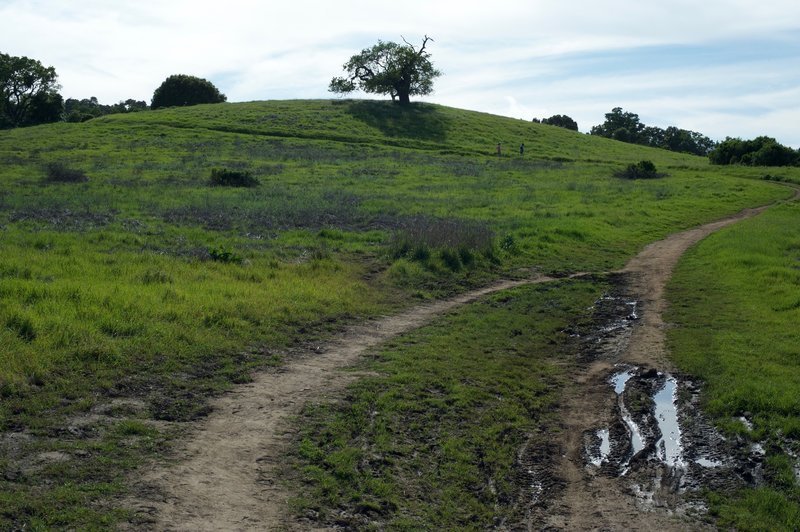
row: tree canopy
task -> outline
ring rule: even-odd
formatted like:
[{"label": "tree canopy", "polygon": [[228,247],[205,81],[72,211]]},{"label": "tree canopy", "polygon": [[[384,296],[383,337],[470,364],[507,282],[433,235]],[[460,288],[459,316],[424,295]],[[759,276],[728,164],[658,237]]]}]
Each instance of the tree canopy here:
[{"label": "tree canopy", "polygon": [[431,94],[433,87],[433,79],[442,74],[430,62],[430,55],[426,50],[426,45],[433,40],[426,35],[418,49],[403,39],[404,44],[380,41],[370,48],[366,48],[351,58],[343,67],[347,74],[343,77],[334,77],[328,86],[331,92],[346,94],[358,90],[378,94],[389,94],[393,101],[397,101],[401,104],[409,104],[411,96]]},{"label": "tree canopy", "polygon": [[554,115],[550,117],[542,119],[540,123],[544,124],[557,126],[575,131],[578,131],[578,125],[576,121],[570,117],[566,115]]},{"label": "tree canopy", "polygon": [[53,66],[46,67],[39,61],[25,57],[15,57],[0,52],[0,128],[8,128],[60,121],[63,108],[63,99],[58,92],[57,75]]},{"label": "tree canopy", "polygon": [[227,98],[208,80],[189,75],[179,74],[169,76],[154,92],[151,104],[152,109],[177,106],[188,106],[209,103],[220,103],[225,102]]},{"label": "tree canopy", "polygon": [[752,166],[800,166],[800,150],[796,151],[789,147],[779,144],[775,138],[765,136],[761,136],[751,140],[743,140],[739,138],[727,138],[716,146],[709,154],[710,163],[719,165],[738,164]]},{"label": "tree canopy", "polygon": [[672,126],[665,129],[653,126],[647,126],[641,122],[637,114],[623,111],[621,107],[615,107],[611,112],[606,114],[604,123],[592,127],[590,133],[593,135],[597,135],[625,142],[665,149],[673,151],[705,156],[716,146],[715,142],[706,136],[696,132],[682,129]]}]

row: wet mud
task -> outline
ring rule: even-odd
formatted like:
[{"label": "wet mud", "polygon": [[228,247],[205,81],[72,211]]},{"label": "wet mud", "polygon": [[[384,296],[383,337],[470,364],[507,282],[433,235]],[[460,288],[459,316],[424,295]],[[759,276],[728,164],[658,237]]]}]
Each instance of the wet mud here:
[{"label": "wet mud", "polygon": [[[581,434],[582,448],[580,460],[585,478],[610,481],[636,500],[636,506],[643,511],[660,509],[673,516],[702,516],[705,512],[701,491],[707,489],[729,491],[761,485],[764,480],[764,449],[741,440],[723,436],[703,413],[700,406],[702,384],[683,375],[666,372],[659,368],[622,362],[633,331],[639,324],[641,303],[630,294],[627,277],[621,274],[612,276],[612,288],[594,306],[591,322],[567,331],[574,342],[580,371],[594,376],[586,385],[596,387],[594,402],[598,405],[597,422]],[[565,485],[557,479],[550,484],[555,487]]]}]

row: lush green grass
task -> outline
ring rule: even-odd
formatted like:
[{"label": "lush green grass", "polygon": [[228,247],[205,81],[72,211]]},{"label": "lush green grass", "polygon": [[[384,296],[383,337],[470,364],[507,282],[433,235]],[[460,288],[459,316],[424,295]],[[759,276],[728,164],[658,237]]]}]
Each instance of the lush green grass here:
[{"label": "lush green grass", "polygon": [[[675,361],[682,370],[699,377],[705,382],[705,406],[725,431],[758,441],[766,441],[768,483],[766,487],[729,497],[715,496],[713,501],[723,523],[747,530],[781,529],[796,530],[800,524],[800,486],[793,469],[799,467],[797,456],[800,451],[800,331],[800,234],[798,230],[800,205],[791,204],[771,209],[758,217],[713,235],[689,252],[680,265],[669,287],[671,307],[668,319],[679,326],[670,330],[669,339]],[[752,433],[737,418],[745,414],[753,420]]]},{"label": "lush green grass", "polygon": [[[381,349],[364,368],[379,374],[351,386],[343,403],[307,406],[301,423],[305,430],[299,452],[307,487],[297,504],[302,512],[316,511],[324,523],[363,529],[368,522],[374,529],[426,530],[485,529],[497,526],[513,528],[524,516],[533,483],[548,480],[527,472],[539,465],[533,457],[548,464],[547,433],[557,428],[554,408],[568,363],[565,327],[583,316],[599,295],[602,285],[586,282],[567,282],[521,288],[486,298],[411,334],[405,335]],[[527,442],[530,454],[521,456],[519,451]]]},{"label": "lush green grass", "polygon": [[[680,229],[788,195],[784,189],[762,180],[764,169],[713,169],[704,159],[610,141],[549,126],[432,105],[416,105],[404,110],[385,102],[293,101],[211,105],[105,117],[80,124],[58,124],[0,132],[0,430],[43,437],[53,448],[73,445],[58,432],[74,418],[116,396],[140,398],[146,405],[142,418],[186,420],[205,413],[204,397],[246,379],[251,369],[279,362],[288,345],[340,328],[342,322],[379,313],[530,268],[560,272],[615,269],[645,244]],[[85,486],[65,469],[52,474],[37,470],[0,484],[5,494],[30,510],[0,517],[21,526],[51,514],[51,485]],[[668,178],[643,181],[619,180],[613,172],[642,159],[652,160]],[[210,187],[213,168],[249,173],[261,183],[255,188]],[[497,141],[511,148],[525,141],[526,157],[493,155]],[[62,511],[75,516],[74,527],[89,527],[93,520],[74,513],[66,501]],[[82,177],[66,183],[52,177],[52,164],[59,164],[59,175]],[[103,430],[87,439],[97,443],[114,431]]]}]

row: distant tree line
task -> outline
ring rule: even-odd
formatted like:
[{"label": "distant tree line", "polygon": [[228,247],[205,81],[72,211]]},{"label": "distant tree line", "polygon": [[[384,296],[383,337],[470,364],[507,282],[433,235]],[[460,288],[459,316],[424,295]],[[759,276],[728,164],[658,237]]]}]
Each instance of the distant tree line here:
[{"label": "distant tree line", "polygon": [[714,150],[709,153],[709,159],[712,164],[722,165],[737,164],[751,166],[800,166],[800,151],[780,144],[773,138],[765,136],[760,136],[752,140],[743,140],[739,138],[727,138],[718,144]]},{"label": "distant tree line", "polygon": [[[16,57],[0,52],[0,130],[61,121],[80,122],[108,114],[137,112],[149,109],[145,101],[130,99],[110,105],[101,104],[96,97],[81,99],[70,98],[65,101],[58,91],[57,75],[54,66],[45,67],[40,61],[26,57]],[[151,108],[225,102],[226,98],[213,84],[204,79],[181,74],[168,77],[154,92]]]},{"label": "distant tree line", "polygon": [[621,107],[617,107],[605,115],[605,122],[591,128],[590,134],[635,144],[704,156],[708,155],[715,147],[716,143],[706,136],[696,132],[682,129],[672,126],[665,129],[646,125],[641,123],[637,114],[623,111]]},{"label": "distant tree line", "polygon": [[125,113],[143,111],[148,109],[148,104],[144,101],[139,101],[131,99],[111,105],[100,104],[97,98],[93,96],[90,98],[81,100],[70,98],[64,102],[63,119],[68,122],[81,122],[104,115],[120,113]]}]

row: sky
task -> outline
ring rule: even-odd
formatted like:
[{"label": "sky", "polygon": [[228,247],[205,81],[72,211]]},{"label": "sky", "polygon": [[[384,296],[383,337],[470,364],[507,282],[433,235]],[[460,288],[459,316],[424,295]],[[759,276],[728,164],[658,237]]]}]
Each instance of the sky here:
[{"label": "sky", "polygon": [[[279,99],[337,98],[326,90],[332,77],[343,75],[342,65],[351,56],[381,40],[419,44],[426,34],[434,40],[427,45],[433,62],[443,75],[434,82],[434,93],[420,100],[527,120],[566,113],[586,132],[616,106],[637,114],[645,125],[663,127],[673,126],[696,131],[715,139],[768,135],[789,146],[800,149],[800,3],[796,0],[579,0],[407,1],[216,0],[0,0],[0,53],[34,58],[56,69],[64,98],[97,98],[106,105],[131,98],[150,102],[154,90],[171,74],[189,74],[210,80],[231,102]],[[352,97],[379,98],[384,96],[355,93]]]}]

